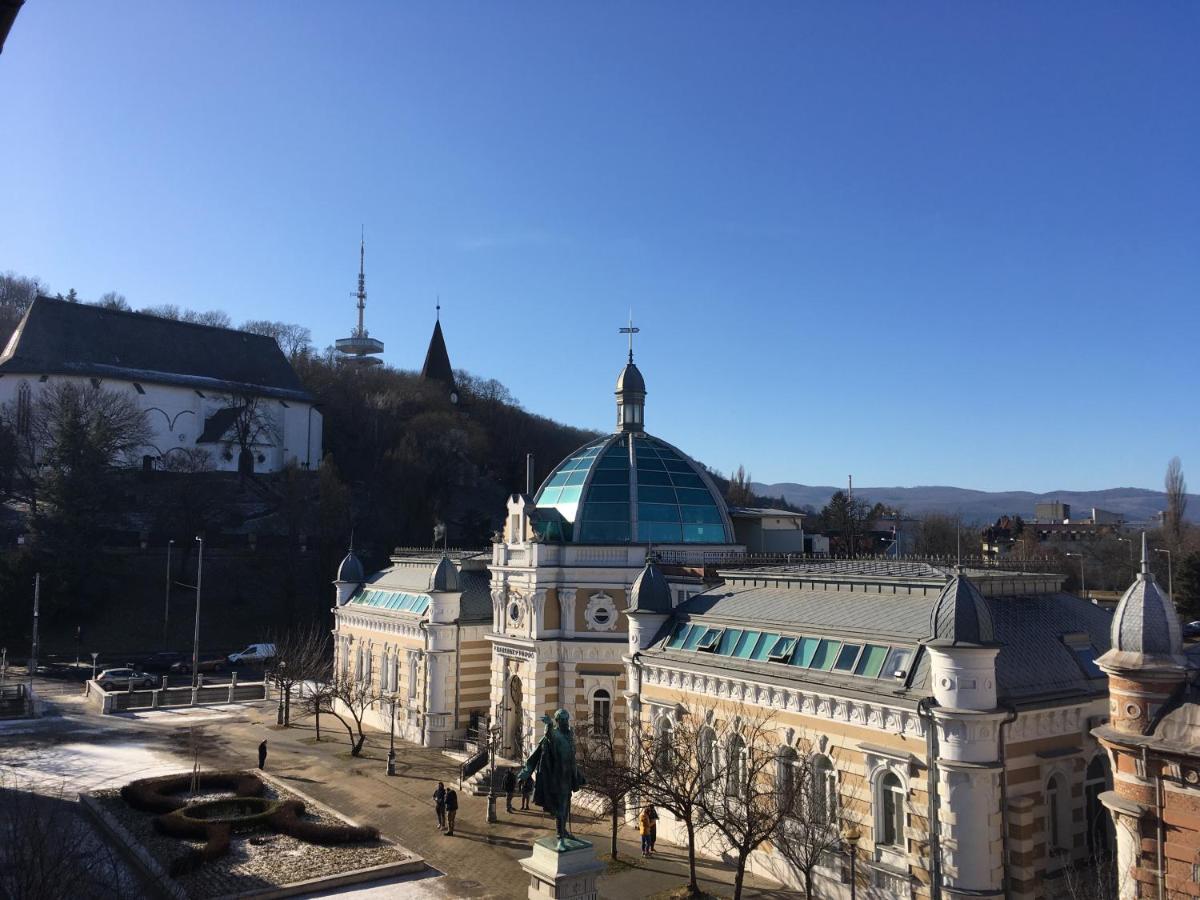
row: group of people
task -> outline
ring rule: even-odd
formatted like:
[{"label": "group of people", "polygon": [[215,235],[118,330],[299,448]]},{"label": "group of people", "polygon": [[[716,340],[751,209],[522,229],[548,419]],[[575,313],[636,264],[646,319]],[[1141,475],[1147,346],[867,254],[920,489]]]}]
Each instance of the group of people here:
[{"label": "group of people", "polygon": [[523,778],[518,778],[512,768],[506,770],[503,782],[503,787],[506,797],[506,812],[514,812],[512,804],[515,792],[519,789],[521,796],[521,810],[528,810],[530,798],[534,788],[534,776],[531,774]]},{"label": "group of people", "polygon": [[448,836],[453,836],[456,816],[458,809],[458,796],[453,787],[447,788],[443,782],[439,781],[433,795],[438,825],[438,829]]},{"label": "group of people", "polygon": [[654,805],[648,805],[643,809],[638,818],[639,832],[641,836],[641,856],[646,857],[651,856],[655,848],[658,815]]}]

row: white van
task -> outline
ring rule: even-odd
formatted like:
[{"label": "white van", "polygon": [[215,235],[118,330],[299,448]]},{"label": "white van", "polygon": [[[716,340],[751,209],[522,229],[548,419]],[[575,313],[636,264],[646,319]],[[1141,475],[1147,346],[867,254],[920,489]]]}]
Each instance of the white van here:
[{"label": "white van", "polygon": [[229,655],[227,658],[230,663],[256,664],[260,665],[265,663],[276,655],[276,645],[272,643],[255,643],[249,645],[246,649]]}]

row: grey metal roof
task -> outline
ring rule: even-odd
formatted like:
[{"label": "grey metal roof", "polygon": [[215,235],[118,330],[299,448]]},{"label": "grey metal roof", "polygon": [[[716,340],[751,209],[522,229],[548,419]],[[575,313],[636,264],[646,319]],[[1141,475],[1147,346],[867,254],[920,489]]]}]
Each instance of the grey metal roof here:
[{"label": "grey metal roof", "polygon": [[945,581],[947,577],[946,570],[921,561],[887,559],[820,559],[803,561],[788,565],[758,567],[747,570],[739,570],[732,567],[723,573],[727,576],[743,576],[747,578],[760,578],[774,574],[787,575],[816,574],[821,575],[860,575],[876,577],[902,577],[906,579],[917,578]]},{"label": "grey metal roof", "polygon": [[438,562],[429,576],[428,590],[432,592],[455,592],[459,590],[459,573],[457,567],[447,556],[443,556]]},{"label": "grey metal roof", "polygon": [[[916,700],[929,694],[927,654],[918,650],[905,686],[886,679],[870,679],[785,665],[682,650],[664,650],[665,639],[678,621],[698,621],[798,635],[916,647],[928,643],[931,616],[942,593],[925,590],[876,593],[865,590],[838,590],[833,587],[758,587],[750,585],[726,585],[695,596],[680,604],[658,635],[658,640],[644,655],[649,659],[668,659],[688,666],[758,674],[789,683],[823,686],[841,693]],[[1109,648],[1109,613],[1069,593],[1056,593],[980,598],[991,617],[995,642],[1001,646],[997,659],[998,692],[1002,701],[1020,705],[1069,696],[1103,696],[1107,690],[1106,678],[1089,675],[1072,648],[1063,642],[1063,635],[1083,633],[1097,656]]]},{"label": "grey metal roof", "polygon": [[[383,590],[423,593],[443,590],[460,592],[460,621],[471,622],[490,621],[492,616],[490,589],[490,573],[485,562],[490,558],[485,554],[464,555],[457,560],[431,554],[424,557],[416,556],[393,560],[392,566],[372,575],[369,580],[370,586]],[[434,587],[440,576],[442,584],[448,584],[444,563],[454,569],[455,587]]]},{"label": "grey metal roof", "polygon": [[336,581],[360,583],[364,582],[364,569],[361,562],[351,548],[340,564],[337,573]]},{"label": "grey metal roof", "polygon": [[493,615],[490,588],[490,573],[487,568],[479,569],[463,569],[459,574],[461,591],[460,600],[460,620],[466,622],[490,621]]},{"label": "grey metal roof", "polygon": [[665,614],[672,610],[672,600],[670,587],[664,575],[653,559],[649,559],[643,569],[638,575],[631,586],[629,603],[626,612],[631,614],[636,613]]},{"label": "grey metal roof", "polygon": [[86,376],[179,385],[216,391],[231,391],[248,386],[261,395],[304,401],[313,400],[273,338],[246,332],[172,320],[151,315],[114,310],[91,305],[38,297],[30,306],[14,334],[9,352],[0,357],[0,373]]},{"label": "grey metal roof", "polygon": [[640,371],[631,359],[619,376],[616,385],[616,393],[629,392],[646,393],[646,384]]}]

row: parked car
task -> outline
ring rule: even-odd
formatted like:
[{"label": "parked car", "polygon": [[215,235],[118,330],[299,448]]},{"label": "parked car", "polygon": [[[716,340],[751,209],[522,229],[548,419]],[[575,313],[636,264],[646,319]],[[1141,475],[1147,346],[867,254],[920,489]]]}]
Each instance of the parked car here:
[{"label": "parked car", "polygon": [[[198,666],[199,672],[224,672],[228,664],[226,659],[222,658],[207,659],[201,659]],[[173,664],[170,668],[171,674],[191,674],[192,670],[192,661],[190,656],[179,662]]]},{"label": "parked car", "polygon": [[1200,620],[1196,620],[1188,623],[1183,626],[1183,636],[1186,638],[1200,637]]},{"label": "parked car", "polygon": [[157,685],[155,678],[142,672],[138,672],[131,668],[113,668],[104,670],[98,674],[96,681],[102,690],[106,691],[121,690],[144,688],[153,688]]},{"label": "parked car", "polygon": [[144,671],[155,673],[167,673],[178,663],[186,661],[190,662],[190,658],[179,652],[164,651],[150,655],[144,659],[141,666]]},{"label": "parked car", "polygon": [[248,664],[262,665],[276,656],[276,645],[272,643],[255,643],[249,645],[246,649],[229,655],[227,659],[230,664]]}]

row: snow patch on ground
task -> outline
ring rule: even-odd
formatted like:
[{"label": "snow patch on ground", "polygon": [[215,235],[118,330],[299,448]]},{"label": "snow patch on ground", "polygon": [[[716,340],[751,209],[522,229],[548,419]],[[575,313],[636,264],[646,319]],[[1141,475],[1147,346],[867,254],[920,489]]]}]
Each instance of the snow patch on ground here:
[{"label": "snow patch on ground", "polygon": [[72,742],[51,746],[0,748],[0,776],[28,786],[41,792],[62,792],[66,794],[112,785],[119,785],[133,779],[165,774],[187,768],[187,759],[168,753],[147,749],[136,743],[115,742],[99,743]]}]

